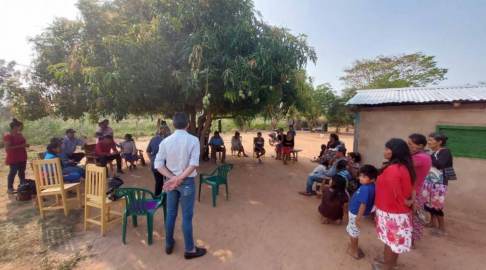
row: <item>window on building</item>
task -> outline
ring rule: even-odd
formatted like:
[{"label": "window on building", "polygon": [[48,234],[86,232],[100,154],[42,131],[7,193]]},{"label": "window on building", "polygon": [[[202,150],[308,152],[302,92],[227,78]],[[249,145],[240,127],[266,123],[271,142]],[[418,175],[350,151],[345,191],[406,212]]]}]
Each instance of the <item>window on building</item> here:
[{"label": "window on building", "polygon": [[486,159],[486,126],[437,126],[437,131],[446,135],[449,139],[447,143],[447,146],[451,151],[454,157],[462,157],[477,158]]}]

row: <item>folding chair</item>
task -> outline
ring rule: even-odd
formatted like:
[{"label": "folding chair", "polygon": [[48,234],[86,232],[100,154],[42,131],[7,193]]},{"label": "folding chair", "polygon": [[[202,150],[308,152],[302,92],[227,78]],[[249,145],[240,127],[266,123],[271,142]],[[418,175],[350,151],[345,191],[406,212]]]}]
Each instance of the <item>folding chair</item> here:
[{"label": "folding chair", "polygon": [[[74,183],[64,184],[63,176],[59,158],[54,159],[42,160],[34,160],[32,164],[33,164],[34,173],[36,185],[38,202],[41,218],[45,217],[44,211],[50,210],[63,209],[66,217],[69,214],[68,201],[77,201],[78,207],[81,208],[80,183]],[[55,195],[56,203],[46,207],[44,206],[43,197]],[[68,198],[67,192],[72,190],[76,190],[76,198]]]},{"label": "folding chair", "polygon": [[[106,196],[106,191],[107,181],[105,168],[96,166],[90,163],[86,168],[85,195],[85,217],[84,222],[85,230],[89,229],[89,224],[91,223],[96,224],[101,226],[101,234],[103,237],[106,233],[107,226],[123,221],[123,213],[125,210],[125,199],[121,198],[114,201],[109,200]],[[100,215],[94,217],[90,217],[90,207],[100,209]],[[110,209],[119,204],[122,210],[121,212],[113,211]],[[116,217],[112,219],[112,214]]]}]

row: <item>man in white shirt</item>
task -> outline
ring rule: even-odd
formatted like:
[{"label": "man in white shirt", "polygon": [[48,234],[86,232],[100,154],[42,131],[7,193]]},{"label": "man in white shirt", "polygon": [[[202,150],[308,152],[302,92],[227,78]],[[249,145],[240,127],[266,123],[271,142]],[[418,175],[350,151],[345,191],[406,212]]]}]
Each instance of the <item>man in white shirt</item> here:
[{"label": "man in white shirt", "polygon": [[159,149],[154,162],[154,167],[169,180],[165,182],[163,189],[167,192],[167,216],[165,224],[166,242],[166,252],[169,256],[172,253],[175,241],[173,236],[179,201],[181,202],[182,216],[182,229],[184,237],[185,247],[184,258],[189,259],[196,258],[205,255],[207,249],[196,247],[194,243],[193,230],[192,223],[195,200],[196,187],[194,178],[197,174],[196,169],[199,165],[200,147],[199,141],[195,136],[191,135],[186,131],[190,124],[188,116],[184,113],[176,113],[173,118],[173,126],[176,130],[172,135],[163,140],[160,144]]}]

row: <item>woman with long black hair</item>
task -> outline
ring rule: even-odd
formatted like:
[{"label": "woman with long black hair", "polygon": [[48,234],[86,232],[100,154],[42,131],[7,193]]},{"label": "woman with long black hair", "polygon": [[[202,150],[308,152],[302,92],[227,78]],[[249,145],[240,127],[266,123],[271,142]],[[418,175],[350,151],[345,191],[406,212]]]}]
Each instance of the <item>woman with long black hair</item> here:
[{"label": "woman with long black hair", "polygon": [[411,197],[413,188],[413,184],[416,179],[411,153],[407,144],[403,139],[391,139],[385,145],[384,158],[389,161],[383,170],[376,183],[376,193],[375,200],[376,212],[375,223],[379,239],[385,244],[384,249],[384,255],[377,258],[372,265],[372,269],[393,269],[397,266],[397,262],[399,254],[410,251],[412,240],[412,221],[410,218],[410,207],[414,201],[410,199]]},{"label": "woman with long black hair", "polygon": [[6,155],[5,164],[10,166],[10,171],[8,175],[8,188],[7,193],[12,194],[17,193],[13,186],[15,177],[17,173],[21,183],[25,180],[25,174],[27,159],[27,155],[26,148],[30,148],[30,145],[26,143],[26,139],[23,137],[22,132],[24,127],[22,122],[14,118],[10,124],[10,132],[5,134],[3,138],[4,143],[5,147]]}]

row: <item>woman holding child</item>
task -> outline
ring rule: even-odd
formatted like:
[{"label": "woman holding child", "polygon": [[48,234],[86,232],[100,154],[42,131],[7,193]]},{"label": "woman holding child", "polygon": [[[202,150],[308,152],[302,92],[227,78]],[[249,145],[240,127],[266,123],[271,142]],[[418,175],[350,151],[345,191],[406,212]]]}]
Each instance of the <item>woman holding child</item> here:
[{"label": "woman holding child", "polygon": [[375,224],[379,238],[384,244],[384,253],[383,257],[378,257],[372,265],[372,269],[392,269],[396,268],[399,254],[410,251],[412,240],[412,222],[410,218],[410,207],[413,202],[411,199],[413,187],[416,177],[410,150],[406,142],[401,139],[392,139],[385,144],[384,156],[389,162],[384,168],[376,184],[376,192],[375,201],[376,211]]}]

